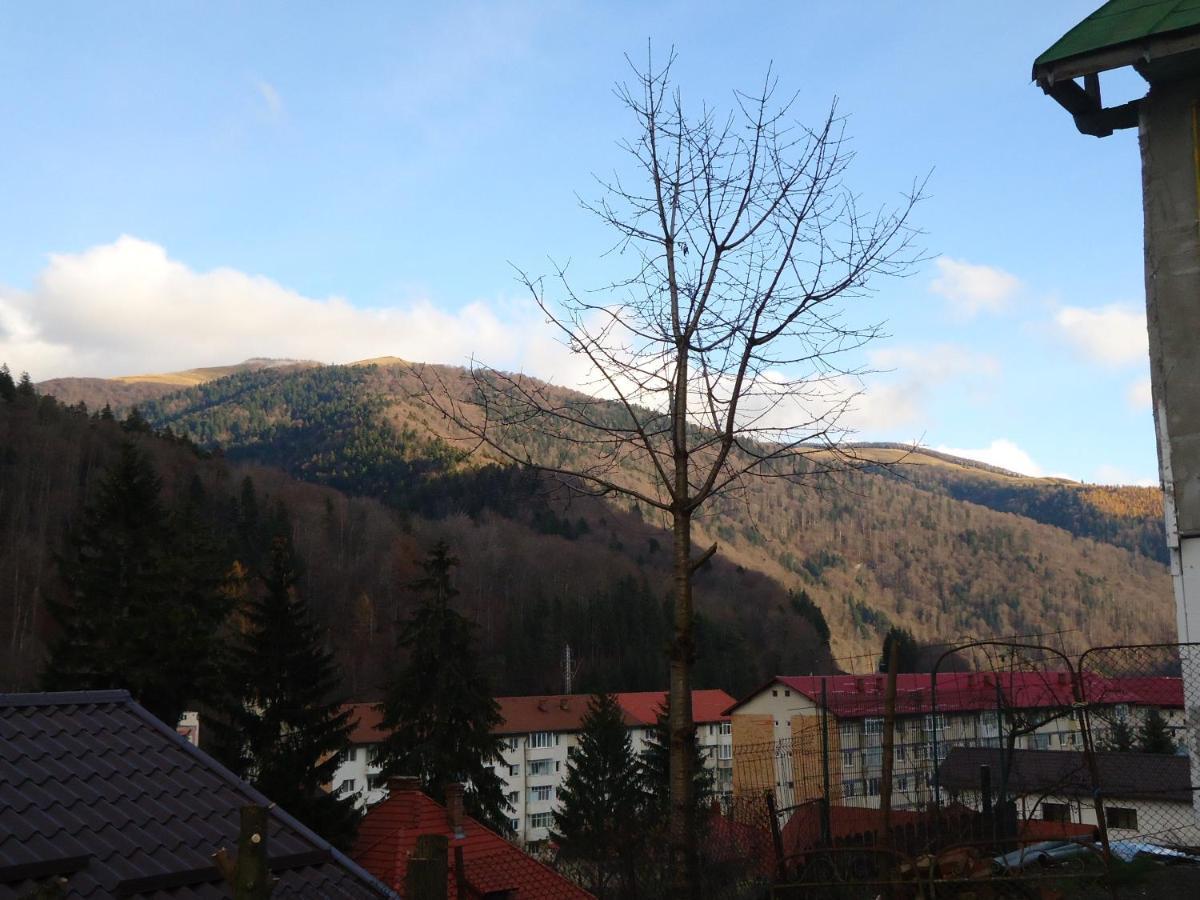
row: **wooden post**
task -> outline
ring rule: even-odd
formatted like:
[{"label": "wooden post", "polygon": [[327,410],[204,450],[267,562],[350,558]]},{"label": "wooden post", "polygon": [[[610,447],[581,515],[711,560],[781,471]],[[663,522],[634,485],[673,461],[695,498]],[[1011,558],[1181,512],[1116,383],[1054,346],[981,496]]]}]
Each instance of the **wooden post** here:
[{"label": "wooden post", "polygon": [[268,812],[266,808],[255,805],[246,805],[241,810],[237,859],[231,859],[226,849],[222,848],[213,855],[214,863],[234,892],[235,900],[267,900],[273,891],[274,883],[269,871],[268,852]]},{"label": "wooden post", "polygon": [[406,895],[409,900],[447,900],[448,890],[447,872],[448,868],[448,839],[445,835],[426,834],[418,836],[416,848],[409,860],[406,878]]}]

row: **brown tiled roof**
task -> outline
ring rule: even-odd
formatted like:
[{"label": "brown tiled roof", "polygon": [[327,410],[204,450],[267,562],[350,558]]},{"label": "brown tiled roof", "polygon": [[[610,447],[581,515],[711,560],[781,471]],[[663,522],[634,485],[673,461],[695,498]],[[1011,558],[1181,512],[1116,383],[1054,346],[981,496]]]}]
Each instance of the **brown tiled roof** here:
[{"label": "brown tiled roof", "polygon": [[[398,890],[403,888],[409,860],[421,835],[445,835],[450,841],[449,856],[456,845],[462,847],[467,895],[473,898],[482,898],[493,892],[511,891],[512,900],[590,900],[591,895],[469,816],[462,817],[462,838],[456,838],[445,807],[415,788],[407,779],[396,779],[390,786],[389,798],[372,808],[361,823],[352,856],[363,867]],[[448,897],[458,896],[455,869],[450,855],[448,869]]]},{"label": "brown tiled roof", "polygon": [[[542,695],[496,698],[504,722],[495,731],[501,734],[521,734],[533,732],[576,732],[580,730],[592,695],[573,694],[569,695]],[[666,697],[666,691],[626,692],[614,695],[624,714],[626,724],[631,727],[648,727],[653,725]],[[350,740],[355,744],[373,744],[383,740],[387,733],[380,729],[382,715],[372,702],[347,704],[352,714],[353,729]],[[724,690],[695,690],[693,694],[693,718],[698,725],[728,720],[723,711],[735,701]]]},{"label": "brown tiled roof", "polygon": [[[270,801],[133,702],[125,690],[46,694],[0,694],[0,898],[24,897],[38,882],[58,874],[67,878],[67,897],[92,898],[152,896],[158,898],[225,898],[230,894],[212,862],[212,854],[221,847],[236,849],[241,806],[252,804],[270,807]],[[272,897],[376,898],[396,895],[281,809],[270,809],[269,853],[278,882]]]},{"label": "brown tiled roof", "polygon": [[[1004,752],[997,748],[953,747],[940,767],[939,778],[943,787],[951,791],[978,791],[980,782],[980,768],[985,765],[991,767],[993,783],[998,780],[1002,763],[1007,762],[1009,790],[1014,793],[1045,793],[1060,796],[1092,796],[1093,783],[1085,755],[1078,751],[1056,750],[1014,750],[1006,760]],[[1105,796],[1114,798],[1160,800],[1191,803],[1189,759],[1181,755],[1103,752],[1095,753],[1100,788]]]}]

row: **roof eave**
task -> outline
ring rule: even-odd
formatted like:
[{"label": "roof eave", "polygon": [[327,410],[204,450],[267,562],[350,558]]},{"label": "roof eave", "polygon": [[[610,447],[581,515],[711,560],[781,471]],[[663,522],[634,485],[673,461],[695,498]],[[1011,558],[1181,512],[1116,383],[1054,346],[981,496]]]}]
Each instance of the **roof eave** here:
[{"label": "roof eave", "polygon": [[1200,26],[1126,42],[1045,62],[1035,62],[1031,77],[1047,92],[1056,83],[1084,76],[1136,65],[1200,49]]}]

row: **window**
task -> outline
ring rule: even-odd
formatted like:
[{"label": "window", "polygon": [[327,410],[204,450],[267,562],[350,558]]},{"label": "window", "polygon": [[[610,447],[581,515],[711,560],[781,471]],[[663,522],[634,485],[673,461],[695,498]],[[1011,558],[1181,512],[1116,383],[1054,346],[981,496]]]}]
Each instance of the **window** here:
[{"label": "window", "polygon": [[1137,831],[1138,827],[1137,810],[1132,808],[1112,807],[1105,807],[1106,822],[1109,828]]},{"label": "window", "polygon": [[857,790],[857,780],[843,780],[843,795],[846,797],[852,797],[856,796]]},{"label": "window", "polygon": [[1044,821],[1063,822],[1071,822],[1071,812],[1069,804],[1042,802],[1042,818]]},{"label": "window", "polygon": [[869,796],[879,796],[880,792],[880,779],[877,777],[866,778],[866,794]]},{"label": "window", "polygon": [[912,753],[914,761],[925,761],[928,757],[929,753],[927,745],[921,743],[913,745],[912,749]]},{"label": "window", "polygon": [[573,745],[567,747],[567,755],[569,759],[574,756],[577,750],[577,747]]},{"label": "window", "polygon": [[506,802],[510,805],[515,806],[519,798],[519,792],[513,791],[505,794],[505,798]]},{"label": "window", "polygon": [[551,775],[555,770],[556,764],[554,760],[548,759],[529,760],[528,775],[534,776]]},{"label": "window", "polygon": [[529,734],[528,745],[531,749],[537,749],[546,748],[558,745],[558,734],[550,732],[538,732]]},{"label": "window", "polygon": [[519,749],[520,745],[520,739],[516,736],[509,738],[506,745],[508,750],[515,751]]},{"label": "window", "polygon": [[717,758],[721,760],[728,760],[732,759],[732,746],[728,744],[722,744],[718,746]]},{"label": "window", "polygon": [[1050,742],[1050,735],[1043,733],[1035,733],[1030,736],[1029,743],[1030,748],[1038,750],[1048,750]]},{"label": "window", "polygon": [[1123,704],[1116,704],[1113,709],[1113,715],[1116,720],[1122,722],[1126,721],[1129,716],[1129,708],[1128,704],[1121,703]]},{"label": "window", "polygon": [[550,828],[553,824],[553,813],[546,812],[532,814],[528,818],[528,827],[531,829],[543,829]]},{"label": "window", "polygon": [[509,828],[511,832],[516,833],[519,831],[520,821],[517,819],[508,819]]},{"label": "window", "polygon": [[719,733],[722,735],[731,735],[731,721],[721,722],[719,728]]},{"label": "window", "polygon": [[843,752],[843,769],[852,769],[856,767],[857,763],[857,753],[854,751],[847,750]]},{"label": "window", "polygon": [[905,745],[900,744],[894,746],[894,752],[896,760],[905,760],[907,754]]},{"label": "window", "polygon": [[924,718],[924,727],[927,734],[933,732],[936,726],[937,731],[944,731],[946,727],[946,719],[944,713],[935,715],[926,715]]},{"label": "window", "polygon": [[882,734],[883,720],[881,717],[869,717],[864,720],[864,725],[863,729],[865,734],[870,735],[877,735]]},{"label": "window", "polygon": [[784,695],[785,697],[789,697],[791,696],[789,688],[784,690]]},{"label": "window", "polygon": [[980,721],[980,732],[983,737],[997,737],[999,732],[998,715],[994,712],[981,714]]},{"label": "window", "polygon": [[356,762],[358,759],[359,748],[355,747],[351,747],[344,750],[340,755],[340,763]]},{"label": "window", "polygon": [[772,697],[778,697],[778,690],[772,690]]},{"label": "window", "polygon": [[865,766],[871,768],[879,768],[882,764],[882,748],[878,747],[871,747],[866,750],[865,755]]},{"label": "window", "polygon": [[370,790],[379,790],[385,788],[387,779],[381,774],[375,773],[377,774],[369,774],[367,778],[367,788]]},{"label": "window", "polygon": [[895,790],[901,792],[906,792],[908,789],[908,775],[901,775],[896,777],[895,782]]},{"label": "window", "polygon": [[708,726],[708,734],[711,736],[715,734],[715,728],[716,726],[710,723]]},{"label": "window", "polygon": [[554,796],[554,787],[549,785],[543,786],[536,786],[530,789],[530,802],[544,802],[553,800]]},{"label": "window", "polygon": [[509,776],[514,777],[518,776],[520,771],[520,765],[509,765]]},{"label": "window", "polygon": [[356,789],[355,779],[347,779],[342,781],[338,788],[337,793],[340,795],[349,793],[353,793]]},{"label": "window", "polygon": [[853,744],[857,743],[856,739],[857,733],[856,728],[854,723],[842,722],[839,727],[839,732],[842,744]]}]

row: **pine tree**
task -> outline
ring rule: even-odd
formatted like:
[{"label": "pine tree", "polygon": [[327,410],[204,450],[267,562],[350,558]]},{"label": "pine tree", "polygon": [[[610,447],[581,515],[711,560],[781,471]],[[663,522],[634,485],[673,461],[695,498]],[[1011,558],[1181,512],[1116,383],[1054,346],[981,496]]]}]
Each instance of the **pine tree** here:
[{"label": "pine tree", "polygon": [[7,402],[13,402],[16,397],[16,386],[7,364],[0,364],[0,401]]},{"label": "pine tree", "polygon": [[219,628],[229,610],[220,593],[221,571],[216,557],[199,549],[204,540],[169,514],[161,502],[161,483],[149,460],[130,443],[123,443],[118,460],[106,473],[94,502],[85,510],[83,526],[71,537],[69,553],[58,561],[69,591],[69,601],[49,604],[60,630],[41,680],[48,690],[125,688],[154,715],[173,727],[188,703],[201,698],[213,681]]},{"label": "pine tree", "polygon": [[1164,717],[1157,708],[1151,708],[1138,729],[1137,738],[1138,748],[1142,753],[1163,754],[1172,754],[1176,753],[1176,747],[1170,730]]},{"label": "pine tree", "polygon": [[642,827],[645,804],[641,767],[634,752],[622,711],[613,694],[596,694],[591,700],[583,722],[577,750],[568,762],[566,777],[559,791],[560,808],[555,814],[553,838],[558,845],[560,858],[583,868],[593,893],[602,898],[609,896],[633,896],[636,892],[639,849],[646,837]]},{"label": "pine tree", "polygon": [[24,403],[31,403],[36,399],[37,395],[36,389],[28,372],[22,372],[15,390],[17,400]]},{"label": "pine tree", "polygon": [[237,701],[229,718],[241,739],[233,765],[269,798],[337,846],[348,846],[354,834],[355,814],[352,798],[340,798],[322,788],[332,780],[339,753],[348,747],[351,724],[336,695],[341,682],[332,654],[324,648],[321,629],[316,625],[305,600],[297,594],[298,566],[290,539],[283,535],[273,538],[265,571],[260,576],[262,591],[247,604],[244,614],[247,631],[236,653]]},{"label": "pine tree", "polygon": [[1107,732],[1099,743],[1102,750],[1114,752],[1131,752],[1135,751],[1136,735],[1132,726],[1127,719],[1119,718],[1110,721]]},{"label": "pine tree", "polygon": [[417,775],[429,796],[442,800],[446,783],[466,782],[465,802],[469,812],[498,831],[508,831],[508,805],[503,796],[503,783],[492,766],[502,764],[502,741],[493,731],[503,720],[487,679],[478,666],[477,627],[449,605],[458,592],[451,585],[450,572],[457,563],[444,542],[438,542],[422,565],[425,574],[410,586],[420,597],[420,603],[402,629],[399,643],[407,653],[407,663],[391,677],[381,709],[383,729],[391,734],[379,750],[384,775]]}]

